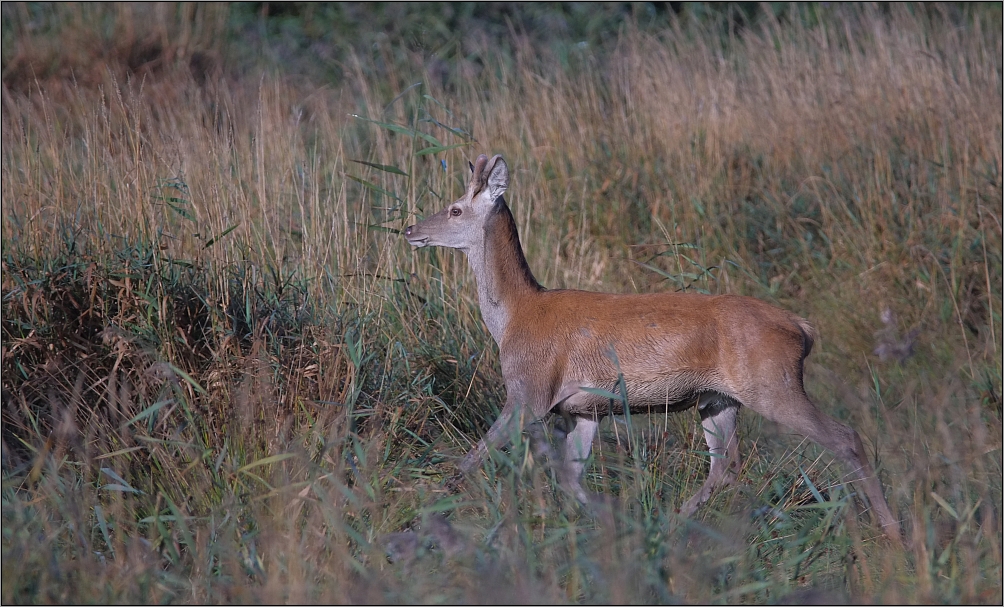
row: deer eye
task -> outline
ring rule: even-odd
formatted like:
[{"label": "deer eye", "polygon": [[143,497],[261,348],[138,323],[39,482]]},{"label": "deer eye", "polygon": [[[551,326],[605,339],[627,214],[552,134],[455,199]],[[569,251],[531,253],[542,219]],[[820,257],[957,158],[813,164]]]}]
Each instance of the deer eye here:
[{"label": "deer eye", "polygon": [[462,210],[458,207],[452,207],[450,211],[450,215],[453,217],[458,217],[462,214]]}]

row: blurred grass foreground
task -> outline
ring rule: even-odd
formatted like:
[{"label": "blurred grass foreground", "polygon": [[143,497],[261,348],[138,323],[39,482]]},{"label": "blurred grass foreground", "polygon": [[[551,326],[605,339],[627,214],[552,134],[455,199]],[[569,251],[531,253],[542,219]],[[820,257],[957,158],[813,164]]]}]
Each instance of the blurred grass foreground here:
[{"label": "blurred grass foreground", "polygon": [[[4,603],[469,602],[998,603],[1002,602],[1002,21],[1000,5],[512,4],[2,4],[2,592]],[[440,484],[492,422],[504,397],[494,344],[480,321],[474,282],[462,253],[409,248],[399,230],[463,194],[469,158],[502,152],[513,172],[509,198],[533,272],[546,286],[629,292],[695,291],[753,295],[812,319],[823,335],[805,369],[808,392],[823,410],[859,429],[908,540],[905,550],[884,541],[831,455],[750,413],[743,416],[739,485],[719,492],[689,521],[675,511],[706,477],[707,459],[696,412],[606,420],[584,480],[613,503],[611,518],[597,519],[569,505],[519,437],[454,494]]]}]

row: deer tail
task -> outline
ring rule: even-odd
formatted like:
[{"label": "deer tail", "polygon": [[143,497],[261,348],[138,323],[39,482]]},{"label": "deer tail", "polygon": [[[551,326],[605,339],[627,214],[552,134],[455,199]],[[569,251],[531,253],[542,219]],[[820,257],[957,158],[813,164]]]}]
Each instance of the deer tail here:
[{"label": "deer tail", "polygon": [[815,341],[818,339],[819,335],[817,329],[807,320],[800,317],[795,317],[795,322],[799,328],[803,336],[804,341],[803,352],[803,358],[808,356],[810,353]]}]

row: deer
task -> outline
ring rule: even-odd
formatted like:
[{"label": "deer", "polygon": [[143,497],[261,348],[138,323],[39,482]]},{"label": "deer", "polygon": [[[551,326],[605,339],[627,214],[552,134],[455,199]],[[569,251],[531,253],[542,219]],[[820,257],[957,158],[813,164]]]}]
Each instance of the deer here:
[{"label": "deer", "polygon": [[[830,450],[849,468],[848,477],[861,487],[886,537],[899,544],[901,532],[857,431],[820,411],[809,399],[803,385],[803,364],[819,335],[806,319],[755,298],[728,294],[710,295],[691,292],[620,294],[543,287],[534,277],[522,249],[514,217],[503,196],[509,187],[509,170],[503,157],[480,155],[471,166],[472,175],[465,194],[444,209],[403,230],[408,243],[417,248],[436,246],[464,251],[475,276],[481,317],[497,345],[507,399],[494,424],[458,465],[461,477],[469,475],[493,448],[504,448],[517,429],[522,431],[555,412],[564,422],[558,473],[559,485],[585,506],[591,499],[580,482],[600,420],[606,415],[630,413],[677,412],[697,407],[711,460],[709,473],[700,489],[678,510],[683,517],[692,517],[714,491],[735,483],[740,466],[736,420],[744,406]],[[609,398],[620,381],[626,388],[626,400]]]}]

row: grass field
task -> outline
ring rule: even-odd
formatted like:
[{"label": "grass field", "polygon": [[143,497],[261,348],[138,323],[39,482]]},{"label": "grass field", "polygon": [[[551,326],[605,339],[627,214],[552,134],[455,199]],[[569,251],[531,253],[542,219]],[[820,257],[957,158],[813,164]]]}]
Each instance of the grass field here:
[{"label": "grass field", "polygon": [[[767,602],[998,603],[1002,602],[1002,19],[1000,6],[815,5],[776,9],[691,5],[678,15],[653,5],[399,6],[59,5],[4,3],[2,62],[2,598],[4,602]],[[630,292],[695,291],[752,295],[811,319],[822,335],[806,365],[806,389],[821,409],[859,430],[909,544],[901,549],[883,538],[832,455],[747,411],[740,421],[742,464],[738,487],[720,491],[689,521],[675,513],[706,477],[707,459],[696,412],[604,421],[585,484],[614,503],[612,518],[594,517],[568,504],[543,466],[534,466],[522,436],[454,493],[441,484],[493,421],[505,397],[494,343],[480,320],[474,279],[461,252],[410,248],[399,232],[464,193],[469,158],[503,153],[512,172],[509,199],[531,268],[545,287]]]}]

